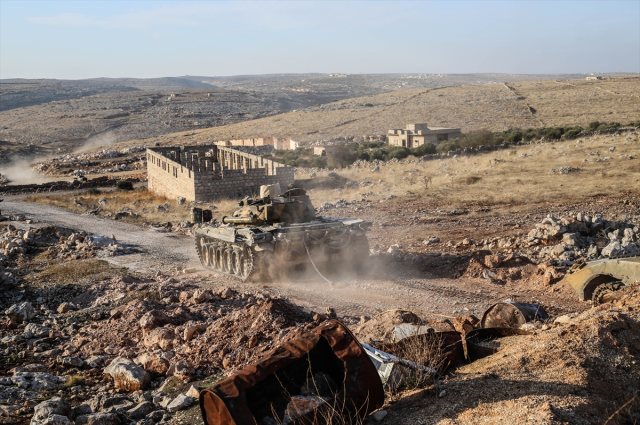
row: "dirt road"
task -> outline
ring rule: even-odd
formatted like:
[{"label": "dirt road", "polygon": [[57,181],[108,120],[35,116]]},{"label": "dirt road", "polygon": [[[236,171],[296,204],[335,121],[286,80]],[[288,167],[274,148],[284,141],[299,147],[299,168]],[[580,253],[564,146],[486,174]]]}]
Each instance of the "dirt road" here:
[{"label": "dirt road", "polygon": [[196,267],[202,278],[202,286],[227,284],[241,290],[260,290],[289,298],[293,302],[311,310],[322,312],[328,307],[334,307],[338,314],[351,316],[370,315],[392,308],[404,308],[450,316],[469,314],[480,316],[492,304],[505,297],[524,302],[538,301],[557,314],[586,308],[578,303],[576,297],[563,291],[559,294],[533,289],[524,282],[516,286],[501,286],[484,279],[446,279],[433,277],[428,272],[405,263],[388,263],[373,257],[365,275],[340,278],[329,284],[313,273],[285,282],[241,283],[221,275],[206,273],[199,264],[191,237],[161,232],[135,225],[89,215],[79,215],[72,212],[42,204],[18,202],[14,199],[6,199],[1,205],[4,214],[25,214],[28,219],[36,220],[41,224],[50,224],[109,236],[114,235],[119,242],[136,247],[141,253],[132,255],[109,258],[110,262],[142,273],[173,273],[177,268]]}]

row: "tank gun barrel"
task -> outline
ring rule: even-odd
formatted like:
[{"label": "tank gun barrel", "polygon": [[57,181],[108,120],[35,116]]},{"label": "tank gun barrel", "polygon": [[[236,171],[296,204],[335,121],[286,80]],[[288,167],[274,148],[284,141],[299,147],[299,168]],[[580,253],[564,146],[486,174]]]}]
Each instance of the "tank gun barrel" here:
[{"label": "tank gun barrel", "polygon": [[258,224],[258,219],[256,215],[252,215],[251,217],[232,217],[224,216],[222,219],[222,223],[225,224]]}]

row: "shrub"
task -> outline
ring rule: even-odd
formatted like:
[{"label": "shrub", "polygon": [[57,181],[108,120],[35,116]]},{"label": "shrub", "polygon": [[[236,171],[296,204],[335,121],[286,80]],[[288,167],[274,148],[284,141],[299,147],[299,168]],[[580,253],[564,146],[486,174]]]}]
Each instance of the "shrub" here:
[{"label": "shrub", "polygon": [[444,142],[437,146],[437,152],[442,153],[446,153],[450,151],[459,149],[460,147],[458,139],[454,139],[446,142]]},{"label": "shrub", "polygon": [[582,127],[574,127],[566,130],[563,135],[563,138],[568,139],[576,136],[582,132]]},{"label": "shrub", "polygon": [[436,146],[429,142],[427,142],[411,150],[411,153],[415,156],[420,157],[429,154],[433,154],[437,153]]},{"label": "shrub", "polygon": [[391,159],[395,158],[399,159],[403,159],[407,157],[411,153],[411,149],[405,147],[401,147],[397,146],[399,147],[394,147],[389,150],[388,158]]},{"label": "shrub", "polygon": [[[494,133],[488,130],[481,130],[465,134],[462,135],[456,149],[459,148],[470,147],[487,146],[492,145],[496,143],[494,139]],[[454,139],[449,142],[456,140],[458,139]]]},{"label": "shrub", "polygon": [[475,183],[479,182],[482,178],[478,176],[468,176],[465,181],[467,185],[475,184]]},{"label": "shrub", "polygon": [[117,182],[116,187],[120,190],[133,190],[133,184],[131,181],[125,180],[121,180]]},{"label": "shrub", "polygon": [[98,195],[102,193],[99,189],[95,188],[91,188],[84,192],[88,195]]},{"label": "shrub", "polygon": [[69,376],[65,384],[67,388],[68,387],[72,387],[80,385],[85,385],[86,381],[85,377],[81,375],[75,374],[77,375],[73,375]]},{"label": "shrub", "polygon": [[313,156],[309,162],[309,163],[311,167],[322,168],[326,168],[327,164],[327,158],[325,157],[317,156]]},{"label": "shrub", "polygon": [[369,152],[369,157],[371,161],[378,160],[385,160],[387,156],[388,152],[384,149],[374,149]]}]

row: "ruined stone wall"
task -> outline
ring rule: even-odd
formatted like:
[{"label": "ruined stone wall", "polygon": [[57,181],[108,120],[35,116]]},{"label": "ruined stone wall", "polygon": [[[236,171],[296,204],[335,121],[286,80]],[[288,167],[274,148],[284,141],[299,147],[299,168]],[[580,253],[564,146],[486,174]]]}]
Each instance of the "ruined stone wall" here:
[{"label": "ruined stone wall", "polygon": [[179,148],[147,148],[147,161],[149,189],[168,198],[184,197],[189,201],[202,201],[207,202],[222,198],[233,198],[253,195],[258,193],[261,185],[279,183],[283,189],[294,182],[294,169],[277,162],[259,156],[220,146],[212,145],[208,146],[190,146]]}]

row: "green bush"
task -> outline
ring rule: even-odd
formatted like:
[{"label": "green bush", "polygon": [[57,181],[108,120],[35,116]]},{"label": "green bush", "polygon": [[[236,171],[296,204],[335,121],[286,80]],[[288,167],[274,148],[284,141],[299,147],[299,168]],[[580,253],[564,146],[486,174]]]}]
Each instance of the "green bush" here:
[{"label": "green bush", "polygon": [[122,190],[133,190],[133,184],[131,181],[125,180],[119,180],[116,185],[117,189]]},{"label": "green bush", "polygon": [[[496,144],[496,137],[499,133],[494,134],[488,130],[480,130],[478,131],[471,132],[462,135],[458,143],[457,144],[459,148],[469,147],[488,146]],[[454,139],[448,142],[451,142],[459,139]]]},{"label": "green bush", "polygon": [[327,160],[326,156],[313,156],[309,162],[310,167],[323,168],[327,167]]},{"label": "green bush", "polygon": [[392,147],[389,151],[388,155],[388,159],[394,159],[392,158],[402,159],[406,158],[412,152],[409,148],[397,146],[396,147]]},{"label": "green bush", "polygon": [[449,141],[441,143],[442,144],[438,145],[436,149],[438,153],[447,153],[447,152],[455,150],[460,149],[460,147],[458,139],[454,139]]},{"label": "green bush", "polygon": [[417,157],[420,157],[429,154],[433,154],[437,153],[436,146],[429,142],[425,142],[425,143],[411,150],[411,154],[412,154]]},{"label": "green bush", "polygon": [[566,129],[563,135],[563,138],[568,139],[576,136],[582,132],[583,131],[582,127],[572,127],[574,128],[570,128]]},{"label": "green bush", "polygon": [[369,152],[369,155],[370,161],[379,160],[386,160],[388,153],[385,149],[374,149]]}]

